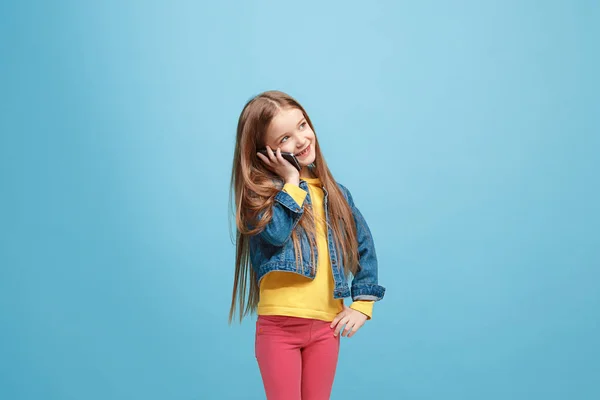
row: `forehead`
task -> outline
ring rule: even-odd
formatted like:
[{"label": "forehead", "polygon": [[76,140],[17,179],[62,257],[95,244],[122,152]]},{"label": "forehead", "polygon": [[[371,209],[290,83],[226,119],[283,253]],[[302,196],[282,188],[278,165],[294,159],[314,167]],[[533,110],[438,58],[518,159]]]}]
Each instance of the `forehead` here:
[{"label": "forehead", "polygon": [[267,139],[273,139],[278,137],[278,136],[287,132],[290,132],[295,129],[297,124],[304,118],[304,116],[301,110],[296,108],[286,108],[279,111],[272,120],[267,130]]}]

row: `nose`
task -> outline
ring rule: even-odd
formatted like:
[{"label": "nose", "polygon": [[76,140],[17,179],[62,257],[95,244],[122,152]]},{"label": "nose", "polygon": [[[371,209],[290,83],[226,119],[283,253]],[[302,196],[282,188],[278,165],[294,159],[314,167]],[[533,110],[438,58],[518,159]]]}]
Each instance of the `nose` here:
[{"label": "nose", "polygon": [[296,142],[296,147],[299,149],[303,149],[306,145],[307,141],[306,138],[302,138]]}]

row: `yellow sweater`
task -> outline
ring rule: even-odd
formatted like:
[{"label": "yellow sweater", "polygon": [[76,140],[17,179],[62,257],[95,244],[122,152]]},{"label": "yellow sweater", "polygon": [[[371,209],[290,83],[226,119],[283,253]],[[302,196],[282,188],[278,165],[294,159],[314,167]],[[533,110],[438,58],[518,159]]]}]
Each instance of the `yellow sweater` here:
[{"label": "yellow sweater", "polygon": [[[293,272],[273,271],[266,274],[261,281],[258,308],[258,315],[281,315],[332,321],[338,313],[343,310],[343,299],[333,299],[334,283],[327,241],[327,233],[324,209],[324,193],[319,178],[303,178],[308,184],[315,218],[318,259],[315,278],[311,279]],[[286,184],[283,188],[301,207],[308,193],[296,185]],[[350,307],[363,313],[370,319],[372,315],[373,301],[354,301]]]}]

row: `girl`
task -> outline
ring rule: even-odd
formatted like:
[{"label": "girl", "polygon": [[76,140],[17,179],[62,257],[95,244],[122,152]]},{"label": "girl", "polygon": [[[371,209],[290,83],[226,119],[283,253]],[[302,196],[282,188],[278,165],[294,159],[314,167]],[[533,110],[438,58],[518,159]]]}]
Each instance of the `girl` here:
[{"label": "girl", "polygon": [[[239,117],[231,183],[234,190],[237,232],[236,266],[229,320],[230,324],[238,306],[240,321],[245,315],[257,312],[255,352],[268,400],[314,400],[329,399],[337,364],[340,335],[350,337],[371,317],[373,302],[383,299],[385,288],[378,286],[376,253],[370,230],[347,189],[335,181],[322,155],[312,123],[303,107],[286,93],[270,91],[258,95],[247,103]],[[282,157],[281,152],[293,152],[300,165],[300,170]],[[343,299],[352,296],[353,302],[349,308],[345,306]],[[349,286],[348,275],[354,276]],[[266,155],[258,152],[266,148]]]}]

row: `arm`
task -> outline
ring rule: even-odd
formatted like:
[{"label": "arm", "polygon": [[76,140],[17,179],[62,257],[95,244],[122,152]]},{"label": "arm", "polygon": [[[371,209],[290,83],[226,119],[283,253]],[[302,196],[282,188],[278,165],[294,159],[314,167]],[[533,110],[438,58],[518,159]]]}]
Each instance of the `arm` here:
[{"label": "arm", "polygon": [[[374,243],[371,232],[365,219],[354,203],[350,191],[340,184],[340,186],[346,195],[355,220],[358,245],[359,259],[359,269],[352,280],[351,289],[352,299],[355,301],[377,301],[382,299],[386,289],[378,284],[378,262]],[[359,306],[361,311],[370,317],[370,313],[363,312],[372,310],[365,309],[364,304]]]},{"label": "arm", "polygon": [[291,234],[304,212],[303,204],[308,192],[293,184],[286,183],[282,189],[275,197],[273,206],[273,212],[272,219],[258,235],[264,240],[274,246],[281,247],[290,238]]}]

